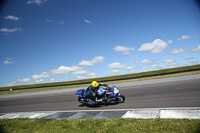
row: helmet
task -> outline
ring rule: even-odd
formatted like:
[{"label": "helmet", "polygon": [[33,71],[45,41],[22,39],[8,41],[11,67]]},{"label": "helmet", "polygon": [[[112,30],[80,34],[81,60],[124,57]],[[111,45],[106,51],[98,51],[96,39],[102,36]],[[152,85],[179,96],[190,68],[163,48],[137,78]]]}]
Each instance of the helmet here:
[{"label": "helmet", "polygon": [[92,81],[91,86],[91,87],[95,88],[99,86],[99,83],[97,81]]}]

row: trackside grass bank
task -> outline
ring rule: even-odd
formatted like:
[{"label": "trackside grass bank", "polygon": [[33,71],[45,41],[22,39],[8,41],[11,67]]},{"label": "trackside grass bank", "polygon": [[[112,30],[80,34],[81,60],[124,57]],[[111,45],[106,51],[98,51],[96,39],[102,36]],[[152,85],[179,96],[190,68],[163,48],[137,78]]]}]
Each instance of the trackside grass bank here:
[{"label": "trackside grass bank", "polygon": [[141,80],[145,80],[161,78],[172,77],[188,75],[196,74],[200,74],[200,65],[196,65],[192,66],[189,66],[176,68],[160,70],[147,72],[138,73],[122,75],[107,77],[98,78],[81,80],[72,81],[64,82],[49,83],[41,84],[24,85],[18,86],[4,87],[0,87],[0,95],[10,94],[23,93],[27,92],[44,91],[51,90],[62,89],[71,88],[84,87],[89,86],[87,85],[91,83],[91,81],[95,80],[99,82],[103,82],[108,84],[115,83],[129,82]]},{"label": "trackside grass bank", "polygon": [[95,133],[93,132],[99,133],[103,133],[107,132],[112,133],[119,133],[117,132],[124,133],[145,132],[179,132],[196,133],[200,132],[200,120],[177,119],[125,119],[119,118],[117,119],[104,119],[96,120],[92,119],[78,120],[67,120],[45,119],[23,119],[1,120],[0,123],[0,132],[5,133],[60,133]]}]

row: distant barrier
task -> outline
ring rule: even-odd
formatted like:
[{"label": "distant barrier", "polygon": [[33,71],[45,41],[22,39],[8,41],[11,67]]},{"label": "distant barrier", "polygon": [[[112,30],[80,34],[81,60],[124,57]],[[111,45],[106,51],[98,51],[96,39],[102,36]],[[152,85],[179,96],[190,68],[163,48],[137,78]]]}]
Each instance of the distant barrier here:
[{"label": "distant barrier", "polygon": [[[200,68],[196,68],[198,69],[183,70],[181,71],[167,72],[155,74],[144,75],[132,77],[119,78],[113,79],[102,80],[98,80],[98,82],[102,82],[117,81],[123,80],[136,79],[143,78],[147,77],[160,76],[164,75],[173,74],[185,72],[197,71],[200,70]],[[89,84],[92,82],[90,81],[86,82],[72,83],[61,84],[55,85],[47,85],[35,86],[20,88],[14,88],[11,90],[19,90],[32,89],[39,88],[54,87],[67,86],[74,85],[78,85]],[[4,89],[0,90],[1,91],[10,91],[10,87],[9,89]]]}]

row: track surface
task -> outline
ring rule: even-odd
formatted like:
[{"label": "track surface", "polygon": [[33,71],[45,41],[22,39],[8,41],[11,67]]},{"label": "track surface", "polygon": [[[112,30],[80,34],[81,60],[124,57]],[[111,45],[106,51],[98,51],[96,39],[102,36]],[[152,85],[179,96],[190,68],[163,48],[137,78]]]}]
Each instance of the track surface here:
[{"label": "track surface", "polygon": [[154,82],[143,85],[126,85],[125,87],[121,86],[119,88],[122,94],[126,96],[126,100],[125,103],[108,105],[103,105],[100,107],[92,107],[82,106],[77,100],[75,93],[75,91],[71,92],[63,93],[48,94],[16,97],[4,98],[0,98],[0,113],[19,112],[45,111],[49,111],[84,110],[94,110],[117,109],[122,109],[145,108],[154,108],[187,107],[200,107],[200,76],[199,78],[193,79],[181,80],[177,81],[159,82],[158,83]]}]

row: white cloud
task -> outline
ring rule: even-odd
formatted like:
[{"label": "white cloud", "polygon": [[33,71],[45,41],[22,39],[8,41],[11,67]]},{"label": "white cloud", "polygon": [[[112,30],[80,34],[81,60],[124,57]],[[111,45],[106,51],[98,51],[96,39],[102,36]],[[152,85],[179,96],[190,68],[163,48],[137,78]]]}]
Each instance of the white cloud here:
[{"label": "white cloud", "polygon": [[106,57],[100,56],[96,56],[98,57],[94,57],[91,61],[83,60],[77,65],[86,66],[90,66],[94,65],[98,63],[103,63],[103,62],[105,58]]},{"label": "white cloud", "polygon": [[84,76],[77,76],[78,81],[79,80],[86,79]]},{"label": "white cloud", "polygon": [[109,64],[108,68],[112,69],[119,68],[123,68],[127,66],[127,65],[122,64],[118,62],[114,62],[114,63]]},{"label": "white cloud", "polygon": [[131,51],[134,51],[135,49],[131,47],[120,46],[116,46],[115,48],[114,46],[114,50],[118,52],[120,52],[125,55],[131,54],[130,50]]},{"label": "white cloud", "polygon": [[188,57],[190,58],[186,58],[183,60],[191,60],[195,58],[193,57]]},{"label": "white cloud", "polygon": [[1,32],[8,33],[12,33],[22,31],[22,29],[20,28],[6,29],[8,28],[4,28],[0,29]]},{"label": "white cloud", "polygon": [[91,61],[82,60],[78,65],[85,66],[91,66],[95,64]]},{"label": "white cloud", "polygon": [[52,78],[51,77],[50,82],[55,82],[55,80],[56,79]]},{"label": "white cloud", "polygon": [[35,80],[35,83],[39,83],[45,81],[42,79],[38,79],[40,80]]},{"label": "white cloud", "polygon": [[15,21],[19,21],[20,19],[20,18],[13,16],[9,15],[3,18]]},{"label": "white cloud", "polygon": [[48,19],[46,19],[46,22],[52,22],[52,20]]},{"label": "white cloud", "polygon": [[137,55],[133,56],[131,56],[130,59],[136,59],[140,57]]},{"label": "white cloud", "polygon": [[146,71],[150,71],[157,70],[161,67],[158,66],[158,64],[154,64],[150,66],[149,66]]},{"label": "white cloud", "polygon": [[193,52],[200,52],[200,45],[196,48],[191,48],[190,51]]},{"label": "white cloud", "polygon": [[22,83],[27,82],[31,82],[33,81],[29,78],[26,78],[22,79],[18,79],[17,82]]},{"label": "white cloud", "polygon": [[120,70],[112,70],[107,73],[112,76],[117,75],[120,73]]},{"label": "white cloud", "polygon": [[32,78],[33,79],[35,80],[41,78],[46,78],[50,77],[50,74],[48,72],[44,72],[38,75],[33,75]]},{"label": "white cloud", "polygon": [[169,59],[164,61],[166,63],[173,63],[177,60]]},{"label": "white cloud", "polygon": [[132,70],[134,68],[130,66],[128,66],[127,65],[126,70]]},{"label": "white cloud", "polygon": [[84,75],[90,72],[86,70],[81,70],[79,71],[72,72],[73,75]]},{"label": "white cloud", "polygon": [[167,42],[168,44],[172,44],[172,40],[168,40]]},{"label": "white cloud", "polygon": [[98,57],[94,57],[92,61],[92,62],[96,64],[97,63],[103,63],[103,62],[105,58],[106,57],[100,56],[96,56]]},{"label": "white cloud", "polygon": [[154,61],[150,59],[144,59],[144,61],[143,59],[141,63],[146,64],[152,64]]},{"label": "white cloud", "polygon": [[85,75],[89,78],[96,78],[97,76],[97,74],[93,72],[90,72]]},{"label": "white cloud", "polygon": [[169,68],[174,66],[178,66],[179,64],[175,61],[177,60],[172,59],[168,59],[164,61],[164,62],[166,66],[165,68]]},{"label": "white cloud", "polygon": [[77,66],[73,66],[69,67],[65,66],[61,66],[57,69],[52,70],[48,73],[56,75],[54,74],[68,74],[69,72],[73,72],[83,70],[81,67]]},{"label": "white cloud", "polygon": [[151,43],[146,43],[141,45],[141,47],[137,50],[139,51],[143,51],[150,52],[155,54],[163,52],[164,49],[167,48],[168,44],[164,41],[160,39],[157,39],[155,40]]},{"label": "white cloud", "polygon": [[25,3],[30,4],[34,4],[41,5],[49,0],[29,0]]},{"label": "white cloud", "polygon": [[89,24],[93,24],[92,23],[90,20],[86,19],[84,19],[84,23],[85,22]]},{"label": "white cloud", "polygon": [[191,36],[187,35],[182,35],[182,37],[180,38],[178,38],[178,40],[182,40],[191,39]]},{"label": "white cloud", "polygon": [[179,48],[181,49],[174,49],[169,53],[174,54],[178,54],[184,52],[183,48]]},{"label": "white cloud", "polygon": [[6,64],[10,64],[15,63],[13,61],[5,60],[4,62],[5,66]]},{"label": "white cloud", "polygon": [[16,84],[16,81],[13,81],[13,82],[5,84],[4,86],[6,87],[13,86]]}]

